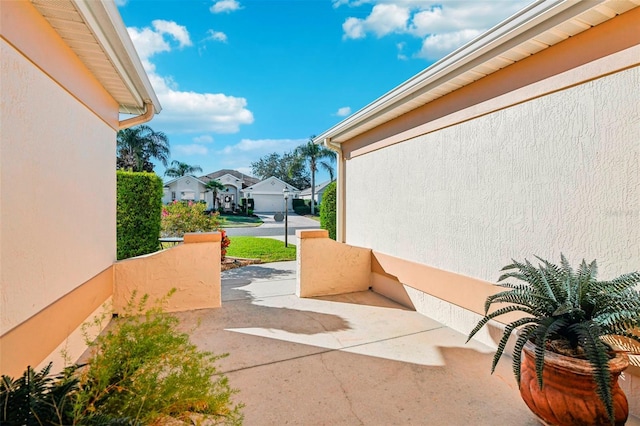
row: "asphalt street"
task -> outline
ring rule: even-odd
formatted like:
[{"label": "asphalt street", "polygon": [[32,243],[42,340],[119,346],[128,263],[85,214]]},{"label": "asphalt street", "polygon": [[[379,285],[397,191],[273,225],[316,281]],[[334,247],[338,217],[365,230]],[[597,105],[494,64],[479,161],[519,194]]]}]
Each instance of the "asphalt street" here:
[{"label": "asphalt street", "polygon": [[[261,226],[257,227],[229,228],[224,228],[228,236],[284,236],[285,232],[285,222],[275,222],[273,214],[257,214],[264,222]],[[288,235],[295,235],[296,230],[301,229],[320,229],[320,223],[312,219],[292,213],[288,213]]]}]

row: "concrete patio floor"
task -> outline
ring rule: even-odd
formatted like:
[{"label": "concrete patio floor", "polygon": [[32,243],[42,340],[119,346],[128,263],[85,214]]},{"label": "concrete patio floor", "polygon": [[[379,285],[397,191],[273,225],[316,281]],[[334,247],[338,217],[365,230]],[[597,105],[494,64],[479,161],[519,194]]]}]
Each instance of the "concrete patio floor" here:
[{"label": "concrete patio floor", "polygon": [[539,425],[520,398],[508,359],[502,360],[494,374],[489,374],[493,352],[486,346],[476,343],[465,344],[465,336],[372,292],[354,293],[338,296],[299,300],[295,295],[296,262],[280,262],[234,269],[222,273],[222,308],[179,313],[182,328],[190,332],[193,342],[203,349],[231,355],[219,362],[220,370],[228,376],[231,386],[240,390],[234,399],[244,403],[245,425]]}]

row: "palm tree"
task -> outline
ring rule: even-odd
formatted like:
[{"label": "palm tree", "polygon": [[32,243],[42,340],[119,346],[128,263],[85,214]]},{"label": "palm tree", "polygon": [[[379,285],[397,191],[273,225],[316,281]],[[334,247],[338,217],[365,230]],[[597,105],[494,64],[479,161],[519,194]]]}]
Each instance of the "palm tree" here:
[{"label": "palm tree", "polygon": [[170,167],[165,171],[165,176],[172,177],[176,177],[174,178],[181,177],[187,175],[192,175],[197,172],[202,172],[202,168],[196,164],[192,166],[186,163],[174,160],[173,160]]},{"label": "palm tree", "polygon": [[150,162],[152,158],[156,159],[166,167],[170,153],[168,137],[162,132],[157,132],[147,125],[141,125],[134,127],[120,130],[117,135],[117,169],[129,169],[133,171],[142,171],[153,172],[154,165]]},{"label": "palm tree", "polygon": [[213,192],[213,208],[215,211],[216,207],[216,202],[218,191],[221,191],[225,189],[225,186],[220,182],[216,180],[211,180],[205,184],[205,188],[208,190]]},{"label": "palm tree", "polygon": [[335,153],[322,145],[315,144],[312,139],[316,136],[311,136],[309,141],[307,143],[296,148],[295,153],[304,159],[309,161],[309,166],[311,177],[311,214],[315,214],[315,174],[318,170],[318,166],[319,166],[328,172],[332,181],[334,176],[334,170],[332,165],[335,160]]}]

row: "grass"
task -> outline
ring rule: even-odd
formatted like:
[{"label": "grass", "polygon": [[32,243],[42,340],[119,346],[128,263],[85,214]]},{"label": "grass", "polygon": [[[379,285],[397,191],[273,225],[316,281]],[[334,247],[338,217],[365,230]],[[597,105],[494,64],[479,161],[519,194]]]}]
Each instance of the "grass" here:
[{"label": "grass", "polygon": [[241,216],[231,215],[221,215],[220,218],[223,219],[221,226],[223,228],[249,227],[255,227],[260,226],[263,222],[260,218],[256,217]]},{"label": "grass", "polygon": [[264,263],[282,261],[296,260],[296,246],[290,243],[288,248],[284,248],[284,242],[269,238],[264,238],[244,236],[230,237],[231,243],[227,250],[227,256],[243,258],[259,259]]}]

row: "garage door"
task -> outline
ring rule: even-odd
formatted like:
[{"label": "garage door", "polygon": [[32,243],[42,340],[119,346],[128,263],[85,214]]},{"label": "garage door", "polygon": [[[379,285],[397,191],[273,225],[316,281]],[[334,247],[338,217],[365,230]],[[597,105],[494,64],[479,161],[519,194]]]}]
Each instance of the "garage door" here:
[{"label": "garage door", "polygon": [[282,195],[255,194],[253,198],[254,198],[255,212],[263,213],[270,212],[284,212],[284,200]]}]

